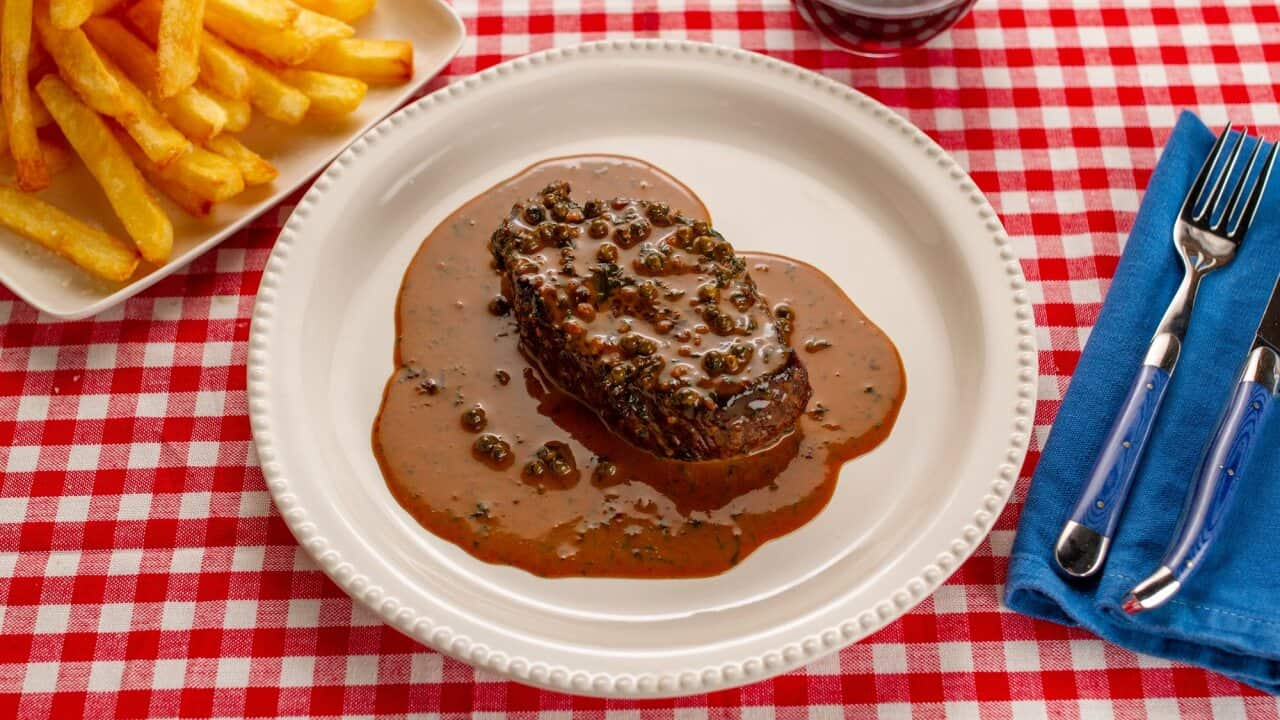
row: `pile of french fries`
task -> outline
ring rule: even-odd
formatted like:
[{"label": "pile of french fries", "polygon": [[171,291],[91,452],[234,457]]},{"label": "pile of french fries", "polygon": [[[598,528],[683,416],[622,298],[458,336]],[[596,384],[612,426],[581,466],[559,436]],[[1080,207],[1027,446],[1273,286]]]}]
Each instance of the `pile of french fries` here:
[{"label": "pile of french fries", "polygon": [[[102,278],[120,283],[132,277],[142,262],[160,266],[171,257],[174,229],[155,193],[165,194],[180,209],[198,217],[250,187],[273,182],[277,169],[236,138],[256,112],[277,123],[294,126],[310,116],[336,117],[356,110],[371,84],[399,83],[412,78],[413,47],[406,41],[357,39],[351,23],[373,10],[374,0],[4,0],[0,24],[0,99],[3,105],[0,151],[12,154],[17,187],[0,183],[0,223]],[[51,178],[74,161],[77,155],[101,188],[130,242],[79,220],[31,194],[50,186]]]}]

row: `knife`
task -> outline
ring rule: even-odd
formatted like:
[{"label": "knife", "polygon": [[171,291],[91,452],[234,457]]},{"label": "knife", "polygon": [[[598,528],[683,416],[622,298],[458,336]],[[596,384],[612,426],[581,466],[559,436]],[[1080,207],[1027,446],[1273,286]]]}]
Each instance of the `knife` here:
[{"label": "knife", "polygon": [[1238,379],[1231,399],[1196,474],[1187,505],[1179,521],[1174,537],[1156,571],[1132,589],[1123,604],[1125,612],[1134,614],[1160,606],[1176,594],[1202,562],[1230,508],[1232,498],[1241,480],[1241,471],[1247,464],[1251,450],[1264,431],[1276,395],[1280,388],[1280,277],[1278,279],[1256,334],[1254,343]]}]

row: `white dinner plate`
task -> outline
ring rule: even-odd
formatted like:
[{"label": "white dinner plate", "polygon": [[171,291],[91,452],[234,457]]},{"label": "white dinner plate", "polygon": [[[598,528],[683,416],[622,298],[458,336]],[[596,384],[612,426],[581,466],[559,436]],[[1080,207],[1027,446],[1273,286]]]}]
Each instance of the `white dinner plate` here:
[{"label": "white dinner plate", "polygon": [[[219,204],[207,218],[192,218],[164,198],[160,198],[174,224],[174,249],[170,262],[145,274],[140,272],[123,284],[97,279],[44,249],[0,227],[0,282],[37,309],[61,319],[77,319],[94,315],[137,294],[206,252],[316,175],[351,142],[406,101],[449,62],[463,44],[464,26],[454,10],[442,0],[380,0],[373,12],[354,23],[358,37],[410,40],[414,45],[414,77],[405,83],[386,86],[371,85],[363,103],[354,113],[337,120],[306,119],[296,127],[276,123],[255,112],[251,126],[237,136],[280,169],[274,183],[250,189],[230,201]],[[55,177],[50,188],[39,196],[76,216],[122,238],[128,238],[92,176],[77,162],[74,167]]]},{"label": "white dinner plate", "polygon": [[[523,682],[570,692],[636,697],[687,694],[746,683],[785,671],[867,636],[927,597],[981,542],[1011,494],[1028,442],[1037,372],[1032,316],[1018,262],[991,206],[957,163],[915,127],[868,97],[814,73],[740,50],[684,42],[619,40],[544,52],[501,65],[420,100],[383,122],[341,155],[297,206],[269,259],[253,317],[249,357],[250,415],[268,486],[294,534],[338,584],[398,629],[448,654]],[[421,528],[390,496],[370,448],[371,426],[392,367],[394,304],[404,269],[431,228],[466,200],[539,159],[578,153],[618,153],[650,160],[694,189],[738,248],[788,254],[822,268],[898,344],[910,387],[896,427],[884,445],[846,465],[832,501],[811,523],[759,549],[727,573],[702,580],[544,579],[510,567],[485,564]]]}]

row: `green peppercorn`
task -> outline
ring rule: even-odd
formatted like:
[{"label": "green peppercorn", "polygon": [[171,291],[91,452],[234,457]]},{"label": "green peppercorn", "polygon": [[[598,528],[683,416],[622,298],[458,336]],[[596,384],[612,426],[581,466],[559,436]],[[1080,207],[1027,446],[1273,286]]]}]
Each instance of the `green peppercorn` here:
[{"label": "green peppercorn", "polygon": [[714,245],[712,252],[714,259],[720,262],[727,262],[734,257],[733,248],[727,241],[720,241]]},{"label": "green peppercorn", "polygon": [[464,412],[462,415],[461,421],[464,428],[472,432],[479,432],[485,428],[487,424],[487,418],[486,411],[478,404],[472,408]]},{"label": "green peppercorn", "polygon": [[717,241],[712,236],[704,235],[697,238],[694,244],[694,250],[699,254],[706,256],[710,256],[714,250]]},{"label": "green peppercorn", "polygon": [[519,236],[518,243],[519,250],[526,254],[531,254],[536,252],[543,246],[537,235],[530,233],[523,233]]},{"label": "green peppercorn", "polygon": [[732,332],[735,326],[733,318],[728,315],[723,313],[716,316],[713,322],[713,326],[717,333],[722,335],[726,335]]},{"label": "green peppercorn", "polygon": [[773,312],[775,317],[779,320],[786,321],[792,321],[795,317],[795,311],[789,304],[781,303],[774,307]]},{"label": "green peppercorn", "polygon": [[674,394],[673,399],[677,407],[685,409],[693,409],[700,405],[702,400],[702,395],[697,389],[690,387],[683,387]]},{"label": "green peppercorn", "polygon": [[676,240],[679,247],[689,251],[695,238],[695,232],[688,226],[680,226],[675,232],[673,236]]},{"label": "green peppercorn", "polygon": [[609,234],[610,226],[604,219],[595,219],[588,225],[588,232],[591,237],[597,239],[603,239]]},{"label": "green peppercorn", "polygon": [[606,460],[601,460],[596,467],[593,473],[593,477],[598,481],[607,481],[613,479],[618,473],[618,469],[615,464]]},{"label": "green peppercorn", "polygon": [[714,284],[706,283],[698,287],[697,292],[697,296],[700,301],[707,303],[714,303],[718,302],[720,294],[719,290]]},{"label": "green peppercorn", "polygon": [[725,368],[725,356],[721,353],[717,351],[709,351],[703,355],[702,362],[704,369],[713,377],[722,373]]},{"label": "green peppercorn", "polygon": [[619,341],[619,345],[622,351],[629,355],[634,355],[638,354],[638,348],[642,340],[641,336],[633,334],[626,334],[621,337]]},{"label": "green peppercorn", "polygon": [[666,262],[664,257],[661,253],[655,252],[645,253],[642,259],[642,262],[646,270],[653,273],[661,273],[665,268]]},{"label": "green peppercorn", "polygon": [[488,310],[492,315],[499,316],[504,316],[510,311],[511,307],[510,303],[503,295],[497,295],[488,304]]},{"label": "green peppercorn", "polygon": [[564,221],[570,223],[579,223],[583,222],[585,218],[582,210],[578,208],[570,208],[565,214]]},{"label": "green peppercorn", "polygon": [[525,207],[523,214],[524,220],[528,223],[535,226],[541,223],[545,220],[545,213],[543,208],[538,205],[529,205]]},{"label": "green peppercorn", "polygon": [[536,459],[526,463],[523,469],[522,474],[527,477],[532,478],[537,478],[543,476],[548,471],[545,463],[540,460]]},{"label": "green peppercorn", "polygon": [[616,262],[619,256],[619,250],[617,246],[607,242],[600,245],[597,251],[597,258],[602,262],[607,262],[611,263]]},{"label": "green peppercorn", "polygon": [[583,206],[583,211],[586,218],[596,218],[604,212],[605,208],[605,204],[600,199],[590,199]]},{"label": "green peppercorn", "polygon": [[710,234],[711,230],[710,225],[705,221],[700,220],[692,222],[692,228],[695,235],[704,236]]},{"label": "green peppercorn", "polygon": [[641,298],[649,302],[655,302],[659,293],[657,286],[651,282],[646,282],[638,286],[637,292]]},{"label": "green peppercorn", "polygon": [[617,384],[625,382],[631,375],[634,371],[633,366],[629,363],[624,362],[616,365],[610,370],[609,379],[612,383]]}]

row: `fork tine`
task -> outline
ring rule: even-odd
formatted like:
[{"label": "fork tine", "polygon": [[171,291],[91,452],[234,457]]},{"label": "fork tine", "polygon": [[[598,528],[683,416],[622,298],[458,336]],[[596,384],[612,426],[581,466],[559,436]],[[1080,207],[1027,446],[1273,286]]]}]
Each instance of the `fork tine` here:
[{"label": "fork tine", "polygon": [[1277,158],[1277,151],[1280,147],[1280,143],[1273,143],[1267,157],[1266,161],[1250,194],[1240,218],[1235,227],[1228,233],[1228,237],[1234,241],[1237,237],[1242,238],[1247,231],[1258,208]]},{"label": "fork tine", "polygon": [[1237,136],[1221,173],[1216,180],[1207,200],[1199,212],[1195,214],[1193,219],[1198,222],[1206,222],[1213,217],[1213,211],[1219,200],[1227,182],[1233,172],[1235,163],[1244,142],[1245,134],[1242,130]]},{"label": "fork tine", "polygon": [[1259,137],[1253,148],[1242,172],[1235,183],[1226,207],[1216,223],[1211,226],[1212,232],[1220,232],[1229,226],[1231,218],[1234,216],[1245,188],[1248,184],[1253,174],[1259,153],[1265,142],[1263,138]]},{"label": "fork tine", "polygon": [[1204,187],[1212,171],[1216,164],[1226,140],[1234,127],[1229,122],[1220,135],[1218,136],[1192,186],[1185,197],[1183,206],[1180,214],[1185,218],[1189,219],[1191,214],[1194,210]]}]

